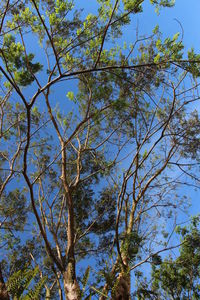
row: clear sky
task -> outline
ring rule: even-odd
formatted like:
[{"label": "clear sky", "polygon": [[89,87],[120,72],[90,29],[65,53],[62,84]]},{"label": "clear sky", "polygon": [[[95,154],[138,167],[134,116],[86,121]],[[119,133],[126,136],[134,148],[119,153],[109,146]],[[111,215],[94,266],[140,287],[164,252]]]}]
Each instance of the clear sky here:
[{"label": "clear sky", "polygon": [[[143,12],[139,15],[135,15],[135,21],[133,18],[133,25],[131,30],[130,26],[127,32],[130,40],[130,42],[137,23],[139,26],[139,33],[147,35],[152,33],[152,29],[158,24],[159,24],[161,32],[165,35],[171,35],[177,32],[181,32],[181,27],[182,25],[184,35],[183,39],[186,49],[194,47],[196,51],[200,52],[200,19],[199,15],[200,9],[200,0],[176,0],[176,5],[172,8],[162,8],[159,15],[155,14],[154,7],[149,3],[150,1],[146,0],[144,6]],[[89,3],[91,1],[85,1]],[[181,23],[180,27],[179,21]]]},{"label": "clear sky", "polygon": [[167,34],[174,33],[181,31],[180,25],[178,23],[175,19],[177,19],[181,24],[183,28],[184,32],[184,38],[183,38],[186,49],[192,46],[195,47],[196,51],[200,51],[200,19],[199,15],[200,9],[200,0],[176,0],[175,8],[167,9],[169,8],[162,9],[159,16],[153,15],[151,11],[149,14],[149,9],[144,11],[140,23],[142,22],[146,32],[159,22],[161,31],[162,32]]}]

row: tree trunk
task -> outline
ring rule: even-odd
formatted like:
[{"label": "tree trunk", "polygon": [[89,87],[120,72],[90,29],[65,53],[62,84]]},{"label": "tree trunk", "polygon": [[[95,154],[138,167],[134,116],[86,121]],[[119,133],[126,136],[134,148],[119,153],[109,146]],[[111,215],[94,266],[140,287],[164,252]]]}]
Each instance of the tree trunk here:
[{"label": "tree trunk", "polygon": [[68,236],[67,257],[67,266],[66,270],[63,275],[64,281],[64,288],[65,292],[66,300],[79,300],[80,298],[80,290],[79,285],[76,279],[76,266],[74,250],[74,221],[73,204],[72,200],[70,196],[67,197],[69,197],[68,202],[68,230],[67,234]]},{"label": "tree trunk", "polygon": [[46,291],[45,300],[50,300],[51,298],[51,293],[49,288],[47,287],[46,286]]},{"label": "tree trunk", "polygon": [[67,269],[63,276],[64,278],[64,287],[66,298],[66,300],[79,300],[80,298],[80,289],[78,284],[76,278],[74,278],[73,273],[73,264],[70,262],[69,261]]},{"label": "tree trunk", "polygon": [[[112,295],[111,299],[114,300],[129,300],[131,299],[130,292],[131,288],[130,281],[130,271],[128,271],[128,257],[126,253],[121,252],[122,257],[124,266],[121,266],[121,271],[118,276],[112,290]],[[103,288],[102,292],[105,296],[102,295],[99,299],[100,300],[107,300],[107,295],[109,290],[109,286],[108,283],[106,283]],[[112,269],[111,274],[115,274],[116,268],[120,263],[119,256],[115,264]]]},{"label": "tree trunk", "polygon": [[[68,222],[68,240],[67,259],[67,266],[66,270],[63,275],[64,279],[64,288],[65,292],[66,300],[79,300],[80,298],[80,291],[78,283],[76,279],[76,267],[74,251],[74,236],[73,227],[71,227],[73,224],[73,218],[70,223],[69,219]],[[70,218],[70,214],[68,214],[68,219]]]},{"label": "tree trunk", "polygon": [[120,273],[117,279],[117,285],[115,289],[114,296],[113,294],[112,300],[130,300],[130,274],[124,273]]},{"label": "tree trunk", "polygon": [[130,279],[129,262],[128,255],[126,251],[125,249],[125,251],[121,251],[121,255],[123,262],[123,267],[121,264],[121,271],[118,276],[116,282],[116,284],[114,290],[113,297],[112,295],[112,300],[130,300]]},{"label": "tree trunk", "polygon": [[80,290],[79,285],[76,279],[76,266],[74,250],[75,243],[74,226],[74,212],[73,201],[67,181],[66,168],[66,159],[65,144],[61,137],[62,157],[62,172],[61,179],[63,180],[63,184],[66,194],[67,203],[68,207],[68,219],[67,240],[67,249],[66,253],[67,261],[67,267],[63,275],[64,281],[64,288],[65,292],[66,300],[79,300],[80,298]]},{"label": "tree trunk", "polygon": [[0,266],[0,299],[3,300],[8,300],[10,299],[8,293],[3,277],[1,267],[1,263]]},{"label": "tree trunk", "polygon": [[[68,213],[68,219],[72,219],[68,221],[68,240],[67,259],[67,266],[66,270],[63,275],[64,281],[64,288],[65,292],[66,300],[79,300],[80,298],[80,290],[79,285],[76,279],[76,267],[74,251],[74,239],[73,220],[73,215],[70,215],[70,213]],[[71,212],[73,211],[71,208]]]}]

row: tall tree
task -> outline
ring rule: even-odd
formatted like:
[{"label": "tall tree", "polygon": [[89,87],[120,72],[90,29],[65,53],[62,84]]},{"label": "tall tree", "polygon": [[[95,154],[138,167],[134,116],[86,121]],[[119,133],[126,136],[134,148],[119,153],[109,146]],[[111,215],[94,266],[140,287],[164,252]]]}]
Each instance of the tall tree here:
[{"label": "tall tree", "polygon": [[[2,0],[1,7],[0,38],[1,106],[0,132],[2,147],[0,165],[1,169],[0,210],[3,254],[7,256],[2,263],[6,277],[26,264],[38,265],[42,276],[48,276],[46,287],[50,298],[63,299],[65,292],[65,299],[74,300],[95,294],[102,298],[129,299],[131,291],[131,272],[154,255],[158,248],[157,244],[163,221],[174,218],[176,209],[187,204],[187,198],[175,195],[178,187],[186,182],[180,174],[190,174],[190,167],[199,149],[199,118],[196,110],[189,114],[190,105],[199,100],[198,92],[199,58],[192,48],[186,56],[179,33],[164,40],[157,26],[150,37],[140,37],[137,32],[132,44],[122,46],[123,26],[130,24],[133,16],[142,12],[145,0],[97,1],[97,10],[92,13],[79,8],[80,2],[64,0],[40,0],[22,1]],[[149,2],[158,9],[173,6],[173,0],[154,1]],[[90,279],[88,265],[96,266]],[[81,272],[81,261],[86,265],[85,276]],[[91,290],[84,289],[88,277],[90,281]],[[163,250],[168,248],[165,239],[160,245]]]}]

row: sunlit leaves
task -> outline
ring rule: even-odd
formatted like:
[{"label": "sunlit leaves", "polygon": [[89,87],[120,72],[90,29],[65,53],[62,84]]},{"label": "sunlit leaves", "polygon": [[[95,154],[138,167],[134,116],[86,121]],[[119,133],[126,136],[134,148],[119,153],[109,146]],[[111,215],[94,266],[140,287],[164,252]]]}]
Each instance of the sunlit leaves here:
[{"label": "sunlit leaves", "polygon": [[156,5],[156,9],[155,10],[157,14],[159,14],[161,7],[167,7],[169,8],[174,6],[175,4],[175,0],[150,0],[150,3]]},{"label": "sunlit leaves", "polygon": [[67,96],[69,99],[69,100],[73,101],[74,99],[74,93],[71,91],[70,90],[67,94]]},{"label": "sunlit leaves", "polygon": [[34,80],[35,73],[42,70],[42,66],[39,62],[35,63],[32,62],[34,58],[34,54],[30,53],[31,54],[26,54],[24,51],[24,46],[19,42],[15,42],[15,37],[10,34],[8,34],[4,36],[4,46],[2,50],[1,55],[5,65],[9,68],[10,71],[14,72],[14,76],[16,81],[19,85],[26,86],[31,84]]},{"label": "sunlit leaves", "polygon": [[188,58],[189,62],[185,64],[186,69],[190,72],[191,72],[194,77],[195,78],[200,76],[200,55],[195,53],[193,48],[189,51],[188,52]]},{"label": "sunlit leaves", "polygon": [[142,12],[142,8],[141,4],[145,1],[143,0],[123,0],[124,5],[124,9],[130,11],[134,11],[134,13],[137,13]]},{"label": "sunlit leaves", "polygon": [[158,51],[158,52],[154,58],[154,61],[156,64],[162,62],[166,62],[174,61],[182,59],[183,53],[183,45],[181,41],[178,41],[179,35],[179,33],[177,33],[172,37],[174,38],[166,38],[163,42],[159,34],[158,33],[158,37],[156,41],[156,47]]}]

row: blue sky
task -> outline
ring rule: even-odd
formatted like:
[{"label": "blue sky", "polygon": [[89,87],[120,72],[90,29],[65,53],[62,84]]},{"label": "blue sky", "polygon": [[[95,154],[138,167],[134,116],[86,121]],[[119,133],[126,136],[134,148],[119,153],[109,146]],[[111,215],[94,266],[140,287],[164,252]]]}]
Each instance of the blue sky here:
[{"label": "blue sky", "polygon": [[[149,0],[145,0],[144,8],[143,12],[139,15],[135,15],[135,20],[139,22],[139,28],[141,29],[141,33],[146,34],[151,33],[153,28],[159,23],[161,31],[165,34],[173,34],[181,31],[180,25],[174,20],[176,19],[180,22],[184,30],[184,43],[186,48],[195,47],[197,52],[200,48],[200,20],[199,16],[200,8],[200,0],[176,0],[176,5],[172,8],[165,8],[161,9],[159,17],[156,15],[154,9],[156,8],[151,5]],[[80,7],[82,7],[86,10],[94,11],[97,5],[95,0],[85,0],[83,6],[82,1],[78,0],[77,3],[80,3]],[[130,27],[127,32],[128,34],[132,33]],[[133,29],[135,28],[133,25]]]},{"label": "blue sky", "polygon": [[194,46],[197,51],[199,51],[200,47],[200,30],[199,32],[200,24],[199,12],[200,10],[200,1],[196,0],[189,0],[191,1],[183,0],[177,0],[176,2],[176,6],[171,11],[166,12],[169,21],[171,20],[169,28],[171,30],[173,30],[174,26],[173,18],[177,18],[181,23],[183,27],[184,31],[184,43],[186,47],[187,48],[193,46]]},{"label": "blue sky", "polygon": [[[155,7],[150,5],[149,1],[145,1],[144,8],[142,13],[134,17],[132,29],[135,30],[135,24],[138,23],[139,27],[139,33],[147,35],[152,33],[153,28],[158,24],[159,24],[161,32],[165,35],[173,35],[177,32],[181,32],[181,27],[179,23],[180,22],[182,26],[184,31],[184,35],[183,39],[186,50],[193,46],[197,52],[200,52],[200,20],[199,16],[200,6],[200,0],[176,0],[176,5],[172,8],[162,8],[159,15],[155,14]],[[127,31],[128,36],[129,36],[131,40],[131,27]]]},{"label": "blue sky", "polygon": [[161,32],[169,34],[173,34],[181,30],[179,25],[175,18],[180,22],[183,28],[184,32],[184,36],[183,40],[186,48],[192,47],[191,46],[195,47],[196,51],[199,51],[200,47],[200,20],[199,16],[200,6],[200,0],[177,0],[174,8],[168,9],[166,8],[161,10],[160,15],[157,17],[155,14],[149,13],[149,10],[146,11],[145,10],[141,21],[145,20],[145,22],[142,22],[145,29],[145,31],[154,26],[154,24],[159,23],[160,25]]}]

